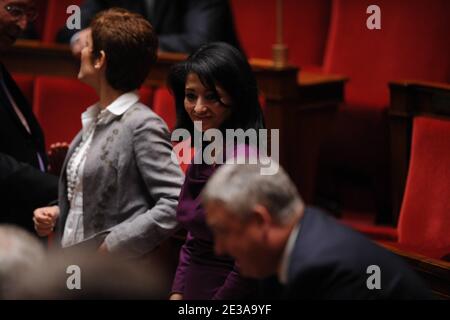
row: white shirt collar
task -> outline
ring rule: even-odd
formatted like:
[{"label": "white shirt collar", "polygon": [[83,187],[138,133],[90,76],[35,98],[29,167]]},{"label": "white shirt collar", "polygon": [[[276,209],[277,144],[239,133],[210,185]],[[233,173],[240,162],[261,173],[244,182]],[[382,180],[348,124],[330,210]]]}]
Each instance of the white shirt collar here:
[{"label": "white shirt collar", "polygon": [[281,283],[285,285],[287,284],[288,280],[288,270],[290,262],[290,260],[300,228],[300,222],[297,222],[290,234],[285,246],[280,266],[278,272],[278,278]]},{"label": "white shirt collar", "polygon": [[129,108],[137,102],[139,101],[139,96],[136,90],[132,92],[129,92],[125,93],[120,96],[109,105],[106,109],[107,110],[113,114],[117,116],[119,116],[126,112]]},{"label": "white shirt collar", "polygon": [[87,108],[85,112],[83,112],[81,116],[82,128],[83,139],[85,139],[91,125],[95,122],[97,118],[102,119],[109,114],[111,114],[115,116],[119,116],[126,112],[132,105],[139,101],[139,96],[137,91],[133,91],[122,94],[103,110],[101,112],[98,102],[93,105]]}]

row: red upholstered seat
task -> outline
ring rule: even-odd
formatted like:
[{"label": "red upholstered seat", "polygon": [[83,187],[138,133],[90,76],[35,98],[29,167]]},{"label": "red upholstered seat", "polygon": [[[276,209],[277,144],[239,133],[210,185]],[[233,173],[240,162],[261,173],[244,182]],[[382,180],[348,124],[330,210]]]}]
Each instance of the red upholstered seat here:
[{"label": "red upholstered seat", "polygon": [[[325,45],[327,37],[330,16],[331,0],[284,0],[283,23],[284,42],[289,48],[289,60],[292,64],[303,67],[306,65],[322,65]],[[231,3],[238,35],[242,46],[248,57],[253,58],[259,58],[272,59],[272,47],[276,40],[276,0],[264,1],[258,1],[256,10],[254,0],[232,0]]]},{"label": "red upholstered seat", "polygon": [[31,106],[33,102],[34,77],[34,76],[26,74],[21,74],[16,73],[12,74],[12,76],[15,81],[30,104]]},{"label": "red upholstered seat", "polygon": [[174,99],[169,90],[165,87],[160,87],[155,90],[154,95],[152,108],[154,112],[160,116],[166,123],[171,132],[175,127],[176,121],[176,112],[175,103]]},{"label": "red upholstered seat", "polygon": [[326,177],[332,177],[335,189],[339,189],[343,179],[351,179],[357,188],[367,188],[373,195],[379,213],[386,215],[390,212],[389,189],[389,140],[387,110],[389,103],[388,81],[400,79],[413,79],[445,82],[450,80],[450,41],[448,41],[448,22],[450,18],[450,2],[445,0],[421,1],[391,0],[380,0],[375,3],[381,8],[381,30],[369,30],[366,26],[366,19],[370,16],[366,12],[368,5],[376,4],[368,0],[334,0],[328,41],[324,61],[324,71],[328,73],[344,74],[350,79],[346,86],[345,105],[339,110],[330,138],[326,141],[322,161],[321,170],[328,170]]},{"label": "red upholstered seat", "polygon": [[146,87],[142,86],[139,90],[140,101],[144,104],[150,107],[152,106],[153,96],[153,91],[150,87]]},{"label": "red upholstered seat", "polygon": [[41,76],[36,78],[34,97],[34,107],[35,113],[43,128],[46,139],[47,149],[52,143],[59,142],[66,142],[70,143],[76,134],[81,128],[81,113],[85,111],[87,107],[91,105],[97,101],[97,96],[94,90],[76,79],[56,77],[47,77]]},{"label": "red upholstered seat", "polygon": [[59,30],[64,27],[66,21],[69,16],[66,11],[68,6],[75,5],[80,5],[84,0],[48,0],[46,18],[43,35],[43,42],[50,43],[55,42],[56,35]]},{"label": "red upholstered seat", "polygon": [[[386,227],[370,227],[352,224],[352,226],[374,239],[408,251],[413,251],[434,258],[441,258],[450,253],[450,121],[417,116],[414,120],[410,166],[397,230]],[[397,233],[399,238],[394,239]]]}]

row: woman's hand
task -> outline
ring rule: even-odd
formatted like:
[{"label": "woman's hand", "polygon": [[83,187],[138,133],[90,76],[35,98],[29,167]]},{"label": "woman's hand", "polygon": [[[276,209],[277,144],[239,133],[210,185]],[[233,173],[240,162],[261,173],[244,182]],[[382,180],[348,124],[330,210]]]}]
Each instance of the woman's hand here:
[{"label": "woman's hand", "polygon": [[34,210],[33,218],[34,224],[35,229],[38,235],[42,237],[48,236],[53,231],[56,221],[59,216],[60,211],[58,206],[51,206],[49,207],[45,207]]},{"label": "woman's hand", "polygon": [[174,293],[170,295],[169,300],[183,300],[183,295],[180,293]]}]

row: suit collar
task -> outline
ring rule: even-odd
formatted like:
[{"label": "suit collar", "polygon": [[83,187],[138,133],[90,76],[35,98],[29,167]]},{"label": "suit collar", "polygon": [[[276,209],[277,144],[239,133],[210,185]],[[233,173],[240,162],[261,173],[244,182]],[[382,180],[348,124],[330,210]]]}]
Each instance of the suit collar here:
[{"label": "suit collar", "polygon": [[286,285],[288,281],[288,269],[290,264],[290,260],[296,243],[301,224],[301,219],[295,224],[292,230],[286,243],[283,253],[282,258],[278,272],[278,278],[281,284]]}]

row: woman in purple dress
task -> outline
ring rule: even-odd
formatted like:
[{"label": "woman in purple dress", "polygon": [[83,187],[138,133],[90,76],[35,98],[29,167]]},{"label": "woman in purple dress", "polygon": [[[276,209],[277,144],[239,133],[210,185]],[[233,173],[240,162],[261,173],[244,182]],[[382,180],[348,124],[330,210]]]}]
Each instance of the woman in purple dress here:
[{"label": "woman in purple dress", "polygon": [[[225,141],[225,129],[264,129],[264,121],[258,97],[258,91],[255,78],[246,58],[236,48],[224,43],[211,43],[202,47],[184,62],[175,66],[169,76],[169,86],[175,98],[177,114],[177,128],[187,129],[191,133],[191,137],[201,137],[200,131],[204,132],[209,129],[217,129],[222,132]],[[177,219],[188,232],[186,240],[181,250],[177,269],[172,289],[171,299],[241,299],[252,298],[256,288],[253,280],[244,278],[239,274],[239,270],[232,257],[215,255],[213,234],[206,223],[204,209],[201,204],[200,194],[207,181],[220,164],[220,160],[210,165],[203,160],[201,164],[192,164],[188,167],[177,210]],[[258,146],[244,145],[244,152],[250,152]],[[233,149],[234,156],[242,150],[242,145]],[[202,153],[204,149],[195,150]],[[223,150],[222,155],[228,154]]]}]

